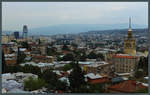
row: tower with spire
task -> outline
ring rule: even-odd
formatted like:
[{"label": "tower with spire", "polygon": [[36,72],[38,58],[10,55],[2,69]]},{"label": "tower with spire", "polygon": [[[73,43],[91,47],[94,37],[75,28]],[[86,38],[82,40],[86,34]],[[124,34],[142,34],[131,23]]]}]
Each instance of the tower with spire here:
[{"label": "tower with spire", "polygon": [[131,25],[131,18],[129,18],[129,23],[128,36],[124,38],[124,53],[127,54],[132,55],[132,56],[136,55],[136,47],[135,38],[133,36]]}]

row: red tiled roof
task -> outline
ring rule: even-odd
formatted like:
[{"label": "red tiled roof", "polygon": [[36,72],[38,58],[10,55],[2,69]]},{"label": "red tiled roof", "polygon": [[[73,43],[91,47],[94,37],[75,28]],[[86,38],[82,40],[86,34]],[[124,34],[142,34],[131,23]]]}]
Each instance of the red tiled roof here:
[{"label": "red tiled roof", "polygon": [[133,56],[129,56],[121,55],[114,55],[113,58],[124,58],[133,59],[138,57]]},{"label": "red tiled roof", "polygon": [[45,56],[44,56],[33,56],[33,58],[38,58],[36,59],[45,58]]},{"label": "red tiled roof", "polygon": [[8,65],[12,65],[16,64],[16,60],[6,60],[6,64]]},{"label": "red tiled roof", "polygon": [[67,54],[71,52],[69,51],[63,50],[63,54]]},{"label": "red tiled roof", "polygon": [[59,90],[55,91],[55,93],[62,94],[64,92],[62,90]]},{"label": "red tiled roof", "polygon": [[122,82],[111,86],[107,88],[110,90],[111,90],[119,92],[131,93],[134,92],[139,89],[144,88],[148,88],[140,83],[136,84],[138,83],[136,81],[128,80],[123,82]]},{"label": "red tiled roof", "polygon": [[6,48],[6,45],[2,45],[2,48]]},{"label": "red tiled roof", "polygon": [[92,79],[88,79],[88,82],[91,84],[104,83],[109,82],[110,81],[108,77],[102,77],[104,78]]},{"label": "red tiled roof", "polygon": [[60,73],[64,76],[67,76],[68,74],[68,72],[62,72]]}]

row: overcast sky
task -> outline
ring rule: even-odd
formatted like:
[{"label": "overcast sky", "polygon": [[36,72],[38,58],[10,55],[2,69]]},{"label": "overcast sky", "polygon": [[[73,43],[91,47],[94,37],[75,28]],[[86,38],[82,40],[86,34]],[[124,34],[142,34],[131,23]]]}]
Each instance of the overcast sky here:
[{"label": "overcast sky", "polygon": [[29,29],[34,28],[48,26],[60,24],[117,24],[128,23],[128,18],[131,17],[132,19],[132,23],[141,25],[142,24],[147,25],[148,23],[148,3],[146,2],[3,2],[2,5],[2,26],[3,30],[22,30],[23,24],[28,25]]}]

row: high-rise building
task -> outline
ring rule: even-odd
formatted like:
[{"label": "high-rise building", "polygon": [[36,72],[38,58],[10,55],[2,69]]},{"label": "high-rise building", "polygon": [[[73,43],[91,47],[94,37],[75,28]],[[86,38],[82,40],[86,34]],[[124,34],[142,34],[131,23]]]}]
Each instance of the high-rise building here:
[{"label": "high-rise building", "polygon": [[14,35],[15,39],[18,39],[19,37],[19,32],[17,31],[13,33],[15,34]]},{"label": "high-rise building", "polygon": [[129,18],[129,26],[128,33],[128,37],[125,37],[124,40],[124,53],[127,54],[134,56],[136,53],[136,46],[135,39],[132,34],[131,23],[131,18]]},{"label": "high-rise building", "polygon": [[28,30],[27,25],[24,25],[23,28],[23,36],[22,34],[23,39],[27,39]]}]

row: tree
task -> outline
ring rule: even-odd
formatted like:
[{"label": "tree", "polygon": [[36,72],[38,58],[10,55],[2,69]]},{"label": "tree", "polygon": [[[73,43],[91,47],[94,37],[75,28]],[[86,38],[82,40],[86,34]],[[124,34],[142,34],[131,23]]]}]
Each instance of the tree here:
[{"label": "tree", "polygon": [[35,79],[31,77],[27,78],[29,79],[24,80],[24,90],[29,91],[38,90],[36,89],[41,89],[41,88],[46,86],[46,84],[44,80],[39,78]]},{"label": "tree", "polygon": [[62,48],[62,50],[70,51],[68,50],[70,50],[68,46],[64,44]]},{"label": "tree", "polygon": [[42,74],[42,79],[44,79],[47,84],[47,88],[50,90],[48,91],[53,90],[61,90],[65,91],[67,88],[67,83],[65,82],[61,82],[63,81],[58,80],[58,78],[56,74],[57,73],[52,72],[52,70],[49,69],[45,70]]},{"label": "tree", "polygon": [[63,68],[64,71],[70,70],[72,68],[71,64],[65,64]]},{"label": "tree", "polygon": [[63,57],[57,56],[57,61],[62,61],[63,59]]},{"label": "tree", "polygon": [[140,78],[144,77],[143,73],[143,69],[138,69],[135,73],[135,78]]},{"label": "tree", "polygon": [[97,57],[96,53],[94,53],[93,51],[89,53],[88,58],[91,59],[96,59]]},{"label": "tree", "polygon": [[88,85],[90,86],[89,92],[92,93],[100,93],[104,92],[104,84],[103,84],[99,83],[101,84],[92,84]]},{"label": "tree", "polygon": [[50,56],[56,55],[57,51],[56,53],[56,48],[54,47],[50,47],[52,48],[47,47],[47,55]]},{"label": "tree", "polygon": [[22,66],[22,72],[26,73],[30,73],[38,75],[40,78],[42,74],[41,73],[41,69],[39,67],[31,65],[26,64],[23,68]]},{"label": "tree", "polygon": [[105,59],[105,58],[103,54],[99,53],[97,54],[97,58],[100,58],[103,62]]},{"label": "tree", "polygon": [[56,90],[61,90],[66,91],[67,89],[67,82],[58,80],[56,83]]},{"label": "tree", "polygon": [[69,53],[64,56],[63,57],[63,61],[74,61],[75,59],[74,55],[71,53]]},{"label": "tree", "polygon": [[78,62],[76,63],[74,63],[73,70],[70,74],[69,76],[70,88],[71,88],[73,92],[78,92],[78,91],[81,87],[81,85],[85,85],[86,83],[84,79],[84,74],[80,67],[79,68]]},{"label": "tree", "polygon": [[142,88],[140,89],[134,92],[137,93],[148,93],[148,88]]},{"label": "tree", "polygon": [[2,73],[5,73],[7,68],[6,66],[4,53],[2,50]]},{"label": "tree", "polygon": [[56,84],[58,80],[56,73],[52,72],[52,70],[48,69],[46,70],[42,73],[42,77],[48,85],[47,85],[49,90],[52,89],[56,89]]},{"label": "tree", "polygon": [[38,40],[38,44],[41,44],[41,40],[39,38]]},{"label": "tree", "polygon": [[24,62],[24,60],[26,56],[24,53],[25,52],[21,52],[19,47],[18,46],[17,58],[17,64],[19,64],[23,62]]},{"label": "tree", "polygon": [[85,52],[83,52],[80,57],[80,59],[79,57],[80,61],[86,61],[86,59],[87,57]]},{"label": "tree", "polygon": [[21,44],[23,48],[29,49],[29,47],[28,42],[22,42]]},{"label": "tree", "polygon": [[18,65],[11,66],[7,65],[6,66],[5,73],[15,73],[21,71],[19,70],[18,69]]},{"label": "tree", "polygon": [[135,77],[138,78],[146,76],[148,76],[148,57],[141,57],[136,67],[135,73]]},{"label": "tree", "polygon": [[78,45],[74,43],[70,44],[75,48],[79,47],[78,46]]}]

